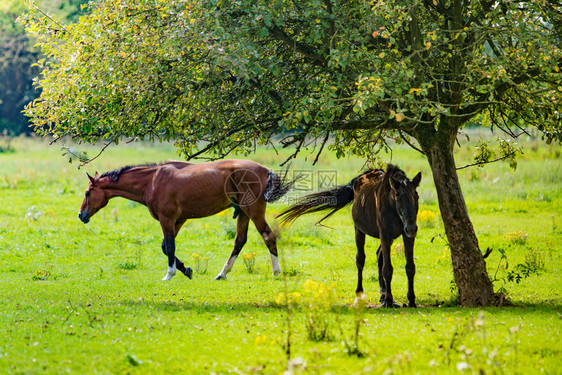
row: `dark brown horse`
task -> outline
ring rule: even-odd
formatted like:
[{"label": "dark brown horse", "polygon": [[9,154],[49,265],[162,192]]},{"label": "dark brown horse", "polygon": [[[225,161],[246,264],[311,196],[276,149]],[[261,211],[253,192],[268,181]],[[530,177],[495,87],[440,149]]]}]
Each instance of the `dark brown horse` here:
[{"label": "dark brown horse", "polygon": [[122,197],[141,203],[147,206],[151,215],[160,223],[164,237],[161,248],[168,259],[168,271],[163,280],[170,280],[178,269],[188,277],[192,278],[192,270],[184,265],[175,255],[175,239],[182,225],[189,219],[205,217],[216,214],[230,207],[234,207],[234,217],[238,217],[233,251],[216,279],[226,279],[226,274],[231,270],[238,255],[246,242],[249,221],[252,220],[269,250],[274,275],[279,275],[280,269],[275,236],[265,219],[265,211],[267,203],[277,200],[287,192],[290,184],[285,184],[279,176],[269,169],[255,162],[244,160],[224,160],[198,164],[176,161],[172,161],[157,165],[129,166],[92,177],[88,175],[90,182],[78,215],[82,222],[87,223],[93,215],[106,205],[111,198]]},{"label": "dark brown horse", "polygon": [[391,290],[391,283],[393,272],[390,254],[391,247],[393,240],[402,235],[404,243],[406,260],[406,272],[408,280],[408,298],[410,307],[415,307],[414,281],[415,267],[413,255],[414,241],[417,231],[418,196],[416,189],[421,180],[421,172],[410,181],[402,170],[389,164],[386,170],[378,169],[370,170],[356,177],[348,184],[328,191],[324,191],[302,197],[300,203],[292,206],[281,213],[278,217],[284,216],[283,222],[291,222],[304,214],[331,209],[332,211],[322,218],[318,224],[348,204],[353,202],[352,213],[355,229],[355,238],[357,250],[356,263],[358,274],[358,280],[356,292],[358,298],[363,298],[362,276],[365,263],[365,252],[364,248],[366,235],[380,239],[380,245],[377,251],[377,257],[379,280],[382,305],[388,307],[399,307],[394,301]]}]

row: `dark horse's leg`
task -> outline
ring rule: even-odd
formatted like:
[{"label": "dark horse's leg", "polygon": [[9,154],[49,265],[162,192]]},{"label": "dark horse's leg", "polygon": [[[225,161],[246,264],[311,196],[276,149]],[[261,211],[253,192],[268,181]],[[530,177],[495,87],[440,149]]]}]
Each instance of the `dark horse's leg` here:
[{"label": "dark horse's leg", "polygon": [[359,300],[363,298],[363,287],[362,283],[363,279],[363,271],[366,257],[364,248],[366,235],[357,228],[355,228],[355,239],[357,251],[356,256],[356,264],[358,275],[356,293],[356,299],[355,304],[357,305],[359,304]]},{"label": "dark horse's leg", "polygon": [[414,284],[415,266],[413,253],[414,247],[414,237],[408,237],[404,235],[403,238],[405,250],[406,264],[405,268],[408,280],[408,290],[407,295],[409,303],[408,306],[411,307],[416,307],[415,298],[414,288]]},{"label": "dark horse's leg", "polygon": [[[382,280],[383,278],[382,286],[384,287],[384,291],[381,295],[381,301],[383,307],[399,307],[399,305],[394,303],[391,290],[391,285],[393,273],[393,267],[391,261],[390,250],[391,252],[392,239],[386,239],[381,235],[381,243],[379,251],[382,253]],[[378,257],[379,268],[380,266],[380,257]],[[379,276],[379,283],[381,278]]]},{"label": "dark horse's leg", "polygon": [[219,280],[221,279],[226,280],[226,274],[231,271],[237,257],[245,244],[247,240],[247,234],[249,223],[249,218],[247,214],[240,210],[237,217],[237,221],[236,236],[234,242],[234,247],[231,254],[229,258],[225,264],[221,272],[216,276],[215,280]]},{"label": "dark horse's leg", "polygon": [[164,238],[162,244],[162,250],[168,258],[168,270],[166,276],[162,279],[165,281],[169,281],[176,273],[176,269],[177,269],[191,279],[192,277],[192,269],[189,267],[186,268],[184,264],[175,256],[175,238],[184,222],[176,223],[173,226],[169,224],[169,220],[164,219],[160,221],[164,235]]},{"label": "dark horse's leg", "polygon": [[383,305],[384,307],[384,298],[386,291],[384,281],[384,277],[382,271],[383,266],[384,262],[383,255],[381,248],[380,244],[376,252],[377,260],[378,275],[379,285],[380,301]]}]

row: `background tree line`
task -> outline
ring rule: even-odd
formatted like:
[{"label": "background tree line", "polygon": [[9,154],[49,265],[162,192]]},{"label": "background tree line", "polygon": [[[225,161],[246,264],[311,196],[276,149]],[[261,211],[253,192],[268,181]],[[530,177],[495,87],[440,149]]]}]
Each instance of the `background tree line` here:
[{"label": "background tree line", "polygon": [[[27,10],[28,6],[24,0],[3,0],[0,4],[0,134],[16,135],[33,133],[33,129],[29,127],[29,119],[21,112],[27,103],[39,96],[39,91],[33,88],[33,78],[37,76],[40,71],[38,67],[33,65],[41,58],[40,48],[35,46],[36,42],[26,34],[23,26],[18,21],[18,17]],[[37,3],[42,9],[57,14],[63,21],[72,22],[78,20],[80,13],[80,5],[86,4],[88,0],[41,0]]]}]

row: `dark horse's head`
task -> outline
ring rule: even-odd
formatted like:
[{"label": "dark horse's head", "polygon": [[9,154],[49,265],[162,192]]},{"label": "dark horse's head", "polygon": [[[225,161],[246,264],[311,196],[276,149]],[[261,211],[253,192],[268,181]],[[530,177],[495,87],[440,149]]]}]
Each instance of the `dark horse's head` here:
[{"label": "dark horse's head", "polygon": [[416,188],[418,187],[421,180],[421,172],[419,173],[410,181],[400,169],[396,168],[396,173],[391,173],[387,169],[387,174],[390,174],[389,182],[396,205],[397,212],[404,226],[404,233],[409,237],[415,237],[418,228],[416,223],[418,210],[418,203],[419,197]]},{"label": "dark horse's head", "polygon": [[105,191],[100,187],[99,182],[98,175],[97,172],[94,178],[88,174],[88,176],[90,183],[87,189],[86,188],[84,199],[80,208],[79,214],[79,218],[84,224],[88,223],[91,217],[102,208],[106,206],[109,200]]}]

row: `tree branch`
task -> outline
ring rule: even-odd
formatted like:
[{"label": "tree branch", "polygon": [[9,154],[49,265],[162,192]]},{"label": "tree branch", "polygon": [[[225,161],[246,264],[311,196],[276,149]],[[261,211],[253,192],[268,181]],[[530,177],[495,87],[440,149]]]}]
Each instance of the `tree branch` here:
[{"label": "tree branch", "polygon": [[[505,92],[511,88],[516,88],[520,84],[525,82],[539,75],[541,71],[537,68],[532,67],[514,78],[509,82],[501,82],[495,85],[494,92],[496,97],[502,96]],[[476,103],[466,106],[460,111],[460,115],[463,119],[463,121],[467,121],[488,107],[492,102],[485,99],[490,95],[487,92],[480,95]]]},{"label": "tree branch", "polygon": [[312,165],[315,165],[318,161],[321,154],[324,148],[324,147],[328,140],[329,139],[330,131],[326,131],[326,133],[325,138],[324,138],[319,151],[316,156],[314,161],[313,161]]},{"label": "tree branch", "polygon": [[326,62],[324,58],[317,54],[315,49],[305,44],[298,42],[292,38],[282,29],[276,25],[268,29],[271,34],[277,39],[283,42],[290,48],[310,59],[315,64],[323,67],[326,66]]},{"label": "tree branch", "polygon": [[284,148],[296,142],[300,139],[300,141],[296,148],[294,153],[292,154],[283,162],[279,165],[282,167],[288,163],[291,160],[297,156],[300,151],[300,150],[303,145],[305,140],[308,133],[309,132],[305,132],[298,134],[303,136],[300,137],[296,137],[289,143],[283,145]]},{"label": "tree branch", "polygon": [[404,142],[408,144],[409,146],[423,155],[425,155],[425,151],[424,153],[420,148],[416,147],[413,143],[410,142],[406,136],[404,136],[403,132],[400,130],[399,132],[400,136]]},{"label": "tree branch", "polygon": [[456,170],[460,170],[474,166],[478,166],[487,164],[492,163],[510,158],[511,157],[517,153],[519,151],[514,151],[512,152],[507,154],[493,160],[478,162],[470,164],[465,165],[461,167],[457,167]]},{"label": "tree branch", "polygon": [[377,120],[363,119],[359,119],[355,120],[341,121],[337,123],[336,130],[383,130],[381,129],[390,130],[397,130],[408,131],[412,130],[412,129],[415,124],[416,123],[407,121],[399,122],[394,119]]}]

